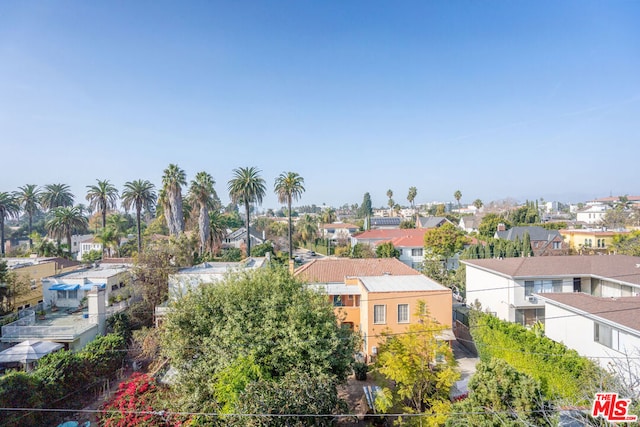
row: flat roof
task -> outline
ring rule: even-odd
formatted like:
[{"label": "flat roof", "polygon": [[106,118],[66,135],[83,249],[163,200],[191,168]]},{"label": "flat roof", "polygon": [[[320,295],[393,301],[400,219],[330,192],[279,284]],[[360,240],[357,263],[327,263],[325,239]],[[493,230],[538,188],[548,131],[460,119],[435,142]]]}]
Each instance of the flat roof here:
[{"label": "flat roof", "polygon": [[383,275],[381,276],[369,276],[357,277],[369,292],[410,292],[433,291],[450,291],[452,290],[423,275],[415,275],[399,276]]}]

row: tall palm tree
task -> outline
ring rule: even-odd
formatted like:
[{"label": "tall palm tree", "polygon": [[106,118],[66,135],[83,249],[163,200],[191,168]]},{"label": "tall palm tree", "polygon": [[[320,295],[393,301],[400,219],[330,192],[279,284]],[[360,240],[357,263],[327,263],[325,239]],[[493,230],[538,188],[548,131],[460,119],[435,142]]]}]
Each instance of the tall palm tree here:
[{"label": "tall palm tree", "polygon": [[18,201],[15,196],[7,192],[0,192],[0,239],[1,253],[4,258],[5,252],[5,236],[4,229],[5,219],[10,218],[17,218],[19,214],[20,210],[20,206]]},{"label": "tall palm tree", "polygon": [[458,205],[458,209],[460,209],[460,200],[462,196],[462,194],[460,190],[456,190],[454,194],[454,198],[457,200]]},{"label": "tall palm tree", "polygon": [[40,190],[36,184],[28,184],[19,188],[19,191],[14,194],[18,202],[24,212],[28,215],[29,221],[28,225],[29,243],[30,250],[33,248],[33,241],[31,237],[32,232],[33,216],[39,211],[40,205]]},{"label": "tall palm tree", "polygon": [[210,174],[206,172],[199,172],[191,182],[188,194],[188,199],[193,208],[199,209],[198,223],[200,246],[200,256],[204,253],[210,238],[210,220],[209,211],[216,208],[216,203],[217,195],[214,188],[215,182]]},{"label": "tall palm tree", "polygon": [[185,171],[175,164],[171,164],[164,170],[164,174],[162,179],[163,183],[163,191],[166,197],[163,209],[169,231],[171,235],[176,235],[184,231],[183,205],[182,196],[182,186],[187,184]]},{"label": "tall palm tree", "polygon": [[240,203],[244,204],[246,215],[247,249],[247,256],[251,256],[250,220],[250,204],[256,202],[261,203],[266,192],[265,181],[260,175],[260,170],[254,167],[243,167],[233,170],[233,177],[228,183],[228,190],[233,203]]},{"label": "tall palm tree", "polygon": [[330,207],[326,207],[322,212],[320,218],[322,223],[326,224],[330,224],[336,221],[337,217],[335,209],[334,209]]},{"label": "tall palm tree", "polygon": [[156,203],[157,197],[155,190],[155,186],[148,180],[136,180],[124,183],[124,189],[122,192],[122,203],[124,208],[128,210],[132,204],[135,206],[136,212],[137,237],[138,251],[139,255],[141,252],[141,214],[143,207],[147,210],[151,211]]},{"label": "tall palm tree", "polygon": [[73,205],[74,197],[71,192],[70,187],[66,184],[49,184],[45,186],[41,196],[41,206],[45,209],[50,211],[58,207],[69,207]]},{"label": "tall palm tree", "polygon": [[311,240],[316,238],[318,234],[318,227],[316,222],[310,214],[305,214],[302,219],[299,220],[297,224],[301,239],[305,244]]},{"label": "tall palm tree", "polygon": [[414,203],[415,198],[417,195],[417,188],[414,186],[410,186],[407,198],[412,208],[415,208]]},{"label": "tall palm tree", "polygon": [[224,237],[226,232],[225,224],[224,223],[224,219],[218,210],[214,210],[209,213],[209,245],[211,249],[212,254],[216,252],[216,248],[219,248]]},{"label": "tall palm tree", "polygon": [[73,207],[61,207],[55,208],[52,212],[53,216],[44,224],[49,234],[59,239],[66,237],[70,257],[72,253],[71,239],[72,233],[85,229],[88,225],[88,221],[84,214],[83,209],[77,205]]},{"label": "tall palm tree", "polygon": [[86,199],[89,203],[89,211],[100,211],[102,216],[102,228],[106,228],[106,221],[107,211],[110,209],[117,209],[118,191],[108,180],[97,180],[97,185],[93,185],[87,186],[88,189]]},{"label": "tall palm tree", "polygon": [[275,180],[274,190],[278,197],[278,201],[281,203],[287,203],[288,219],[289,260],[293,258],[292,227],[292,201],[299,199],[305,190],[304,185],[304,178],[297,173],[293,172],[283,172]]}]

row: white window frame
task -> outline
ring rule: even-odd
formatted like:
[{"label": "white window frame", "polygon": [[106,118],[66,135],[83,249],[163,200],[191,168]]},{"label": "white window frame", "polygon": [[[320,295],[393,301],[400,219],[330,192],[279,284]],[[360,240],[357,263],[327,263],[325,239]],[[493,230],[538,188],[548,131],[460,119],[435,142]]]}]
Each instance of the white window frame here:
[{"label": "white window frame", "polygon": [[[398,304],[397,309],[398,311],[397,316],[397,320],[399,324],[410,323],[409,305],[408,303],[404,303],[402,304]],[[402,313],[406,315],[406,318],[404,315],[402,319],[401,318],[401,306],[406,307],[406,311]]]},{"label": "white window frame", "polygon": [[[386,307],[385,303],[380,305],[375,305],[373,306],[373,310],[374,324],[386,324]],[[382,311],[381,315],[382,319],[380,319],[380,315],[378,314],[377,309],[377,308],[382,307]]]}]

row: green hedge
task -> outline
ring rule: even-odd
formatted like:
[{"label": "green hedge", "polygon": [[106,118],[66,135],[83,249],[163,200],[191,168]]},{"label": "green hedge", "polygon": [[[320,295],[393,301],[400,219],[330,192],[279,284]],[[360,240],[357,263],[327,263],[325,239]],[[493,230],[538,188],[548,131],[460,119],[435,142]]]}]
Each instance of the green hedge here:
[{"label": "green hedge", "polygon": [[489,314],[475,311],[473,315],[471,332],[480,357],[483,362],[488,362],[493,358],[503,359],[514,368],[540,381],[543,391],[548,398],[563,398],[577,403],[593,396],[592,391],[596,390],[602,380],[608,378],[607,374],[592,361],[561,344],[527,329],[521,325],[503,321]]}]

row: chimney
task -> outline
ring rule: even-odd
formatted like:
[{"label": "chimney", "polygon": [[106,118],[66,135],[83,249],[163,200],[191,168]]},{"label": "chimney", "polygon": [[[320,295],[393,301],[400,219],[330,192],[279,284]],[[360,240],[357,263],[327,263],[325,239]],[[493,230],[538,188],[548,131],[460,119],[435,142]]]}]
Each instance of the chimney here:
[{"label": "chimney", "polygon": [[98,335],[104,335],[106,331],[106,314],[105,293],[105,289],[101,289],[98,285],[94,285],[87,295],[89,323],[98,325]]},{"label": "chimney", "polygon": [[499,232],[504,231],[506,231],[506,227],[504,223],[499,223],[497,227],[497,231]]}]

